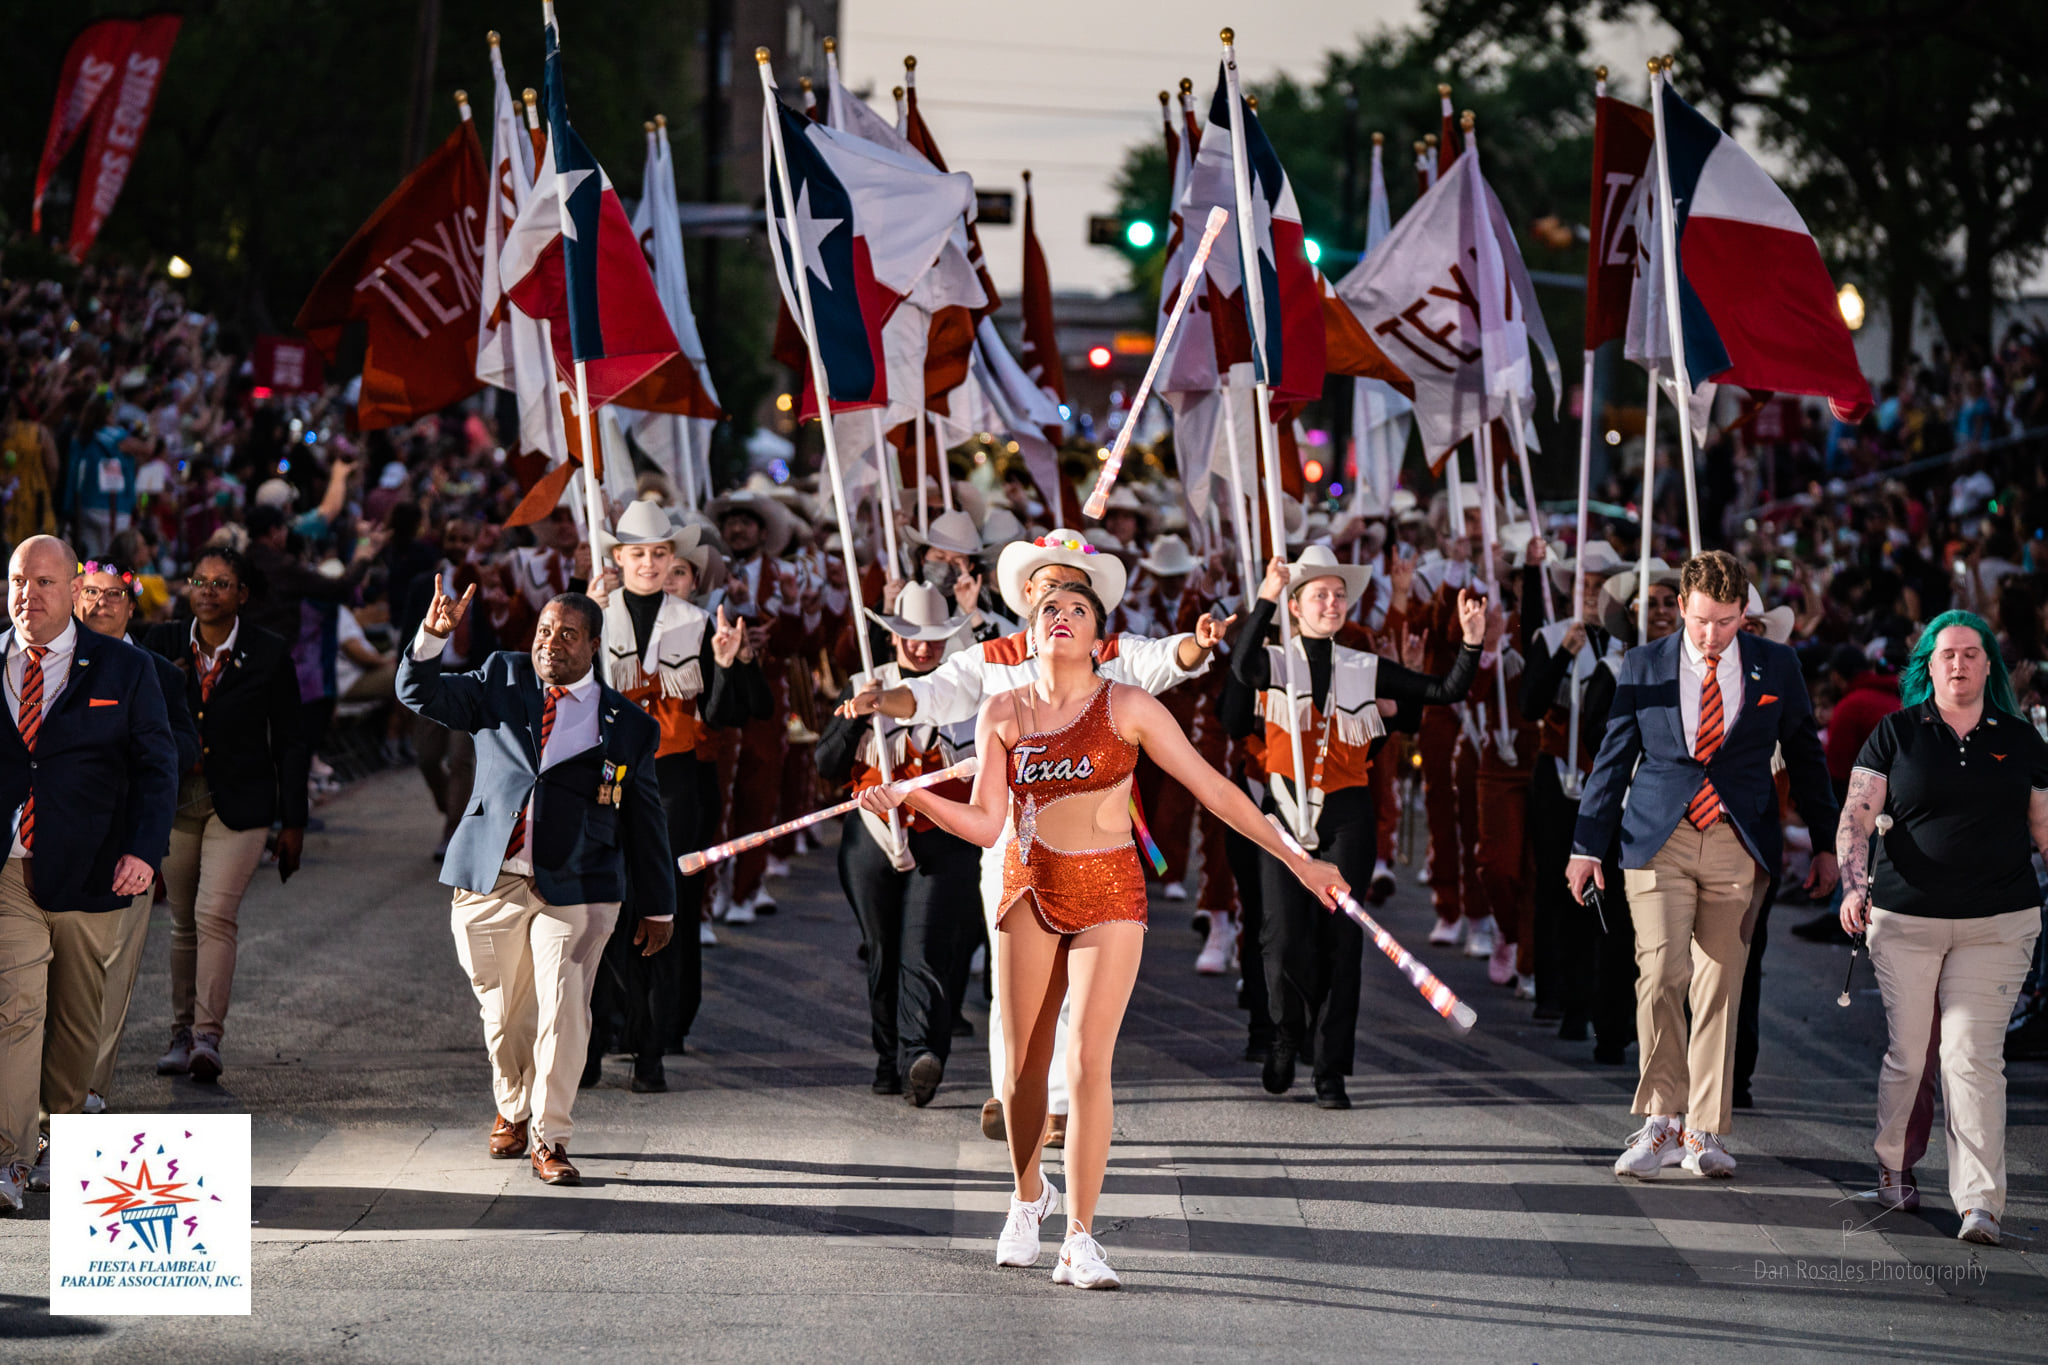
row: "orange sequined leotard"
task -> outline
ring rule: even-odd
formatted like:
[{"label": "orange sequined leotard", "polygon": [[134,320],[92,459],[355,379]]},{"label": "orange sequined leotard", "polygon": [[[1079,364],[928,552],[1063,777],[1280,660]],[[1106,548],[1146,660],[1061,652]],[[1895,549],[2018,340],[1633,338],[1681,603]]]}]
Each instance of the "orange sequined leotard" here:
[{"label": "orange sequined leotard", "polygon": [[1111,684],[1104,683],[1073,720],[1057,730],[1022,735],[1012,751],[1008,775],[1016,832],[1004,859],[1003,914],[1027,893],[1041,922],[1053,933],[1074,934],[1099,924],[1123,922],[1147,923],[1147,902],[1142,862],[1132,838],[1111,848],[1070,850],[1050,846],[1037,836],[1041,814],[1056,802],[1085,795],[1097,799],[1132,778],[1139,750],[1117,731],[1110,707]]}]

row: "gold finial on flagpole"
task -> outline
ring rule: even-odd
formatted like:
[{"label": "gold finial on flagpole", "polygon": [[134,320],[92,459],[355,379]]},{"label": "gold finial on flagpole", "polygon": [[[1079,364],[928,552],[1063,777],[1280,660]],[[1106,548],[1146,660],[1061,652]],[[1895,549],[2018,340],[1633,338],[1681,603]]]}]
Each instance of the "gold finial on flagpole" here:
[{"label": "gold finial on flagpole", "polygon": [[764,66],[769,64],[771,59],[769,49],[765,46],[760,46],[756,48],[755,56],[757,60],[757,64]]},{"label": "gold finial on flagpole", "polygon": [[454,100],[459,110],[468,104],[468,98],[466,90],[459,89],[454,92]]},{"label": "gold finial on flagpole", "polygon": [[1230,27],[1223,27],[1220,32],[1220,37],[1221,41],[1224,45],[1229,46],[1234,44],[1234,30]]},{"label": "gold finial on flagpole", "polygon": [[1372,142],[1375,147],[1384,145],[1384,133],[1376,131],[1372,135]]},{"label": "gold finial on flagpole", "polygon": [[1414,152],[1419,156],[1425,154],[1428,148],[1428,142],[1418,139],[1413,144]]},{"label": "gold finial on flagpole", "polygon": [[823,49],[828,55],[836,53],[836,37],[828,36],[822,39]]},{"label": "gold finial on flagpole", "polygon": [[655,125],[659,128],[665,129],[667,122],[664,114],[658,113],[655,117]]},{"label": "gold finial on flagpole", "polygon": [[530,86],[522,90],[522,103],[530,109],[537,105],[537,91]]},{"label": "gold finial on flagpole", "polygon": [[656,124],[651,120],[643,122],[643,128],[646,133],[653,134],[656,128]]},{"label": "gold finial on flagpole", "polygon": [[1608,79],[1609,72],[1609,68],[1604,64],[1597,67],[1595,73],[1596,79],[1603,82]]},{"label": "gold finial on flagpole", "polygon": [[913,55],[907,55],[904,59],[904,67],[907,72],[915,72],[917,65],[917,58]]},{"label": "gold finial on flagpole", "polygon": [[1654,76],[1660,73],[1661,67],[1661,59],[1656,56],[1651,56],[1646,63],[1647,67],[1648,73]]},{"label": "gold finial on flagpole", "polygon": [[905,91],[903,86],[899,85],[892,88],[892,97],[897,101],[902,101],[905,97]]},{"label": "gold finial on flagpole", "polygon": [[492,30],[487,33],[487,40],[490,46],[495,47],[500,46],[500,34],[497,30]]},{"label": "gold finial on flagpole", "polygon": [[1258,98],[1256,94],[1250,94],[1245,97],[1247,105],[1252,112],[1256,114],[1258,107]]},{"label": "gold finial on flagpole", "polygon": [[1162,107],[1163,115],[1171,99],[1169,92],[1165,90],[1158,91],[1158,100]]},{"label": "gold finial on flagpole", "polygon": [[1432,149],[1436,147],[1439,139],[1437,134],[1433,132],[1425,135],[1422,145]]},{"label": "gold finial on flagpole", "polygon": [[1476,123],[1476,117],[1472,110],[1467,109],[1461,113],[1459,126],[1462,132],[1469,134],[1473,131]]},{"label": "gold finial on flagpole", "polygon": [[1446,83],[1439,83],[1437,87],[1437,91],[1440,97],[1448,97],[1452,92],[1452,88],[1450,84]]},{"label": "gold finial on flagpole", "polygon": [[1193,83],[1190,77],[1181,77],[1179,84],[1179,89],[1182,95],[1188,95],[1192,93],[1193,89]]},{"label": "gold finial on flagpole", "polygon": [[813,89],[812,83],[809,77],[800,77],[800,88],[807,94],[812,93]]}]

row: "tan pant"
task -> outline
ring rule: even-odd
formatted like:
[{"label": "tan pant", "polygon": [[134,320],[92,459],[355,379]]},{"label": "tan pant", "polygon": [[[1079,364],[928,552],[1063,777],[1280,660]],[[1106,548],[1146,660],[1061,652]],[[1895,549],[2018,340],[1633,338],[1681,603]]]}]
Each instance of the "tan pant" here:
[{"label": "tan pant", "polygon": [[174,1025],[221,1037],[231,998],[236,959],[240,902],[263,854],[269,829],[229,830],[214,813],[203,777],[187,776],[180,793],[180,804],[162,871],[172,915],[170,974]]},{"label": "tan pant", "polygon": [[107,1096],[147,935],[154,888],[132,898],[127,906],[114,913],[118,921],[112,951],[105,964],[105,978],[98,1054],[88,1089],[103,1097]]},{"label": "tan pant", "polygon": [[49,912],[36,905],[26,890],[20,859],[9,858],[0,872],[0,1165],[36,1160],[39,1114],[80,1112],[97,1053],[105,962],[111,952],[118,919],[117,913]]},{"label": "tan pant", "polygon": [[554,907],[539,898],[530,878],[504,873],[488,895],[459,890],[453,895],[451,919],[458,956],[480,1004],[498,1114],[510,1122],[532,1121],[535,1142],[566,1143],[572,1131],[571,1111],[586,1058],[591,1026],[590,999],[603,950],[618,916],[619,902]]},{"label": "tan pant", "polygon": [[[1756,911],[1766,884],[1731,823],[1723,818],[1703,833],[1682,820],[1646,868],[1625,870],[1625,887],[1636,936],[1638,1031],[1641,1075],[1632,1109],[1635,1114],[1686,1115],[1687,1127],[1725,1136],[1731,1129],[1735,1004],[1739,998]],[[1686,1016],[1688,1001],[1692,1012],[1689,1037]]]},{"label": "tan pant", "polygon": [[1876,1154],[1883,1167],[1908,1169],[1921,1153],[1910,1151],[1909,1122],[1927,1070],[1937,1060],[1929,1039],[1938,1027],[1938,1061],[1945,1114],[1950,1193],[1958,1213],[1977,1208],[2002,1219],[2006,1195],[2004,1035],[2042,923],[2037,908],[1954,921],[1872,909],[1868,947],[1885,1006],[1889,1040],[1879,1079]]}]

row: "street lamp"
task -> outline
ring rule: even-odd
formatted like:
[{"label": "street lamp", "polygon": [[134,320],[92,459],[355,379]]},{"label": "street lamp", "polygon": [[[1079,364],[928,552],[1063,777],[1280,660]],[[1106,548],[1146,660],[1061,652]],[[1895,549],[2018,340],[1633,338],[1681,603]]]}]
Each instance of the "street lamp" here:
[{"label": "street lamp", "polygon": [[167,274],[173,279],[185,279],[190,277],[193,273],[191,264],[179,255],[173,255],[169,260],[166,267]]},{"label": "street lamp", "polygon": [[1852,331],[1860,330],[1866,318],[1866,307],[1861,294],[1853,283],[1845,283],[1838,291],[1837,300],[1839,309],[1847,327]]}]

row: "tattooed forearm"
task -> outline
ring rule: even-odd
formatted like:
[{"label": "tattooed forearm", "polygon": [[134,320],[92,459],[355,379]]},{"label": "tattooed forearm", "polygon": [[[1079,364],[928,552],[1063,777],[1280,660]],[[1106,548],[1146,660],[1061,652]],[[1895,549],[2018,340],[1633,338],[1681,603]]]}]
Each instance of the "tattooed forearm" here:
[{"label": "tattooed forearm", "polygon": [[1870,839],[1885,804],[1888,783],[1883,776],[1858,768],[1851,775],[1837,833],[1836,850],[1844,893],[1868,893]]}]

